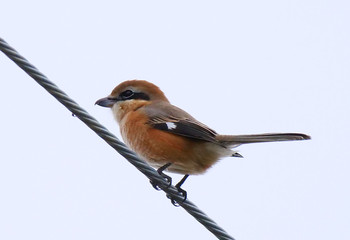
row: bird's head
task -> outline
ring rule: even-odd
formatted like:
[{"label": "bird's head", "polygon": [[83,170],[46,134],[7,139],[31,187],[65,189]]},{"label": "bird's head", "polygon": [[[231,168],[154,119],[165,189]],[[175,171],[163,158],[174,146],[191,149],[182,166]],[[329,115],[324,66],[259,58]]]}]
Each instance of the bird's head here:
[{"label": "bird's head", "polygon": [[130,111],[134,111],[139,108],[145,105],[149,104],[153,101],[164,101],[169,102],[163,92],[155,85],[147,81],[143,80],[129,80],[121,83],[114,88],[110,95],[104,98],[98,100],[95,104],[105,107],[111,108],[115,115],[118,121],[119,121],[124,114]]}]

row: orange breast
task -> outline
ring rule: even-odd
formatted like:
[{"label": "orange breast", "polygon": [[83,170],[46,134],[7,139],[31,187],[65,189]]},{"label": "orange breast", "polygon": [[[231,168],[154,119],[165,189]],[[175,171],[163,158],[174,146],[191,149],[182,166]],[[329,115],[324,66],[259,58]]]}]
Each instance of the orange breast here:
[{"label": "orange breast", "polygon": [[187,174],[198,174],[202,173],[215,163],[224,154],[221,152],[227,150],[222,147],[212,143],[191,139],[153,128],[147,124],[147,118],[139,111],[128,112],[120,122],[121,132],[123,138],[127,145],[137,153],[141,157],[153,166],[157,168],[170,162],[172,165],[167,170],[178,173]]}]

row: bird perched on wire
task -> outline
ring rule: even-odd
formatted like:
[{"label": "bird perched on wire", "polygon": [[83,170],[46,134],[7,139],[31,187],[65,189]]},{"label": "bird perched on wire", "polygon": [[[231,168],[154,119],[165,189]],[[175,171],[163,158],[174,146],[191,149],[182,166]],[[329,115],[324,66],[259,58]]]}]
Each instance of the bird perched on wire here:
[{"label": "bird perched on wire", "polygon": [[[219,134],[204,124],[198,121],[185,111],[171,104],[162,91],[155,85],[147,81],[141,80],[131,80],[123,82],[114,88],[110,95],[97,101],[96,104],[105,107],[111,108],[114,116],[120,127],[121,134],[124,142],[144,160],[159,170],[157,171],[171,183],[171,178],[163,173],[164,170],[177,173],[184,174],[183,178],[175,187],[186,196],[186,192],[180,187],[188,176],[194,174],[202,174],[222,158],[229,157],[243,157],[238,153],[232,149],[242,144],[253,143],[311,139],[308,135],[297,133],[274,133],[247,135],[223,135]],[[152,183],[155,188],[157,183]]]}]

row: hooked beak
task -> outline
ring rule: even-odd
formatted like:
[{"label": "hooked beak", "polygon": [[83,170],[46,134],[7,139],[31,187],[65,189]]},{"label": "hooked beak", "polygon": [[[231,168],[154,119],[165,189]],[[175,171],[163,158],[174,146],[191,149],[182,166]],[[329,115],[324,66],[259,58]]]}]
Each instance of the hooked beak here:
[{"label": "hooked beak", "polygon": [[103,107],[107,107],[111,108],[114,104],[115,103],[117,102],[117,99],[109,97],[104,97],[106,98],[102,98],[96,101],[95,105],[98,105]]}]

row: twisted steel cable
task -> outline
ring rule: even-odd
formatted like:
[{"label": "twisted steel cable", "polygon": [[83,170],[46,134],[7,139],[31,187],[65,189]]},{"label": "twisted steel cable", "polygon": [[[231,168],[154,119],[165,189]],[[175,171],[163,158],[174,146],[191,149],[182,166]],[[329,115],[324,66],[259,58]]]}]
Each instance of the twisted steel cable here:
[{"label": "twisted steel cable", "polygon": [[86,111],[82,108],[65,93],[61,90],[34,66],[30,63],[5,41],[0,37],[0,49],[3,53],[20,67],[24,71],[29,75],[40,85],[52,95],[70,111],[83,122],[98,135],[103,139],[120,154],[125,158],[148,178],[152,181],[157,182],[158,186],[165,192],[167,193],[167,196],[173,199],[191,215],[219,239],[226,240],[235,240],[227,233],[195,205],[187,199],[183,202],[184,198],[173,185],[169,186],[169,183],[144,161],[139,158],[134,152],[127,148],[125,144],[120,141],[102,125]]}]

